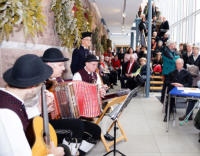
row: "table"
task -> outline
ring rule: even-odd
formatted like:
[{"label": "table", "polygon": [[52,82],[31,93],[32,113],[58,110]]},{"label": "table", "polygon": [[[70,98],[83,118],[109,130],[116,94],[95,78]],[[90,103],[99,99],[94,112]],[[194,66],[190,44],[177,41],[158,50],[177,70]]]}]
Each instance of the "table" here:
[{"label": "table", "polygon": [[192,88],[180,87],[175,87],[169,92],[168,99],[168,104],[167,117],[167,121],[166,132],[170,131],[169,130],[169,119],[170,113],[169,115],[170,105],[170,98],[173,97],[182,97],[188,100],[188,99],[199,100],[200,98],[200,89],[196,88]]}]

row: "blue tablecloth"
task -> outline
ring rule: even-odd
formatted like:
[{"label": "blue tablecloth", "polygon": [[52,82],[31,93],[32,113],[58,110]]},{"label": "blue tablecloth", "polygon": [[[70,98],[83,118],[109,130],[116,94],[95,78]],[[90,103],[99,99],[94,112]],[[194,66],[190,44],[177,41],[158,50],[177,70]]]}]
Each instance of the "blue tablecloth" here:
[{"label": "blue tablecloth", "polygon": [[177,87],[174,87],[169,93],[172,95],[185,96],[193,97],[197,97],[200,98],[200,92],[198,93],[186,93],[182,90],[178,90]]}]

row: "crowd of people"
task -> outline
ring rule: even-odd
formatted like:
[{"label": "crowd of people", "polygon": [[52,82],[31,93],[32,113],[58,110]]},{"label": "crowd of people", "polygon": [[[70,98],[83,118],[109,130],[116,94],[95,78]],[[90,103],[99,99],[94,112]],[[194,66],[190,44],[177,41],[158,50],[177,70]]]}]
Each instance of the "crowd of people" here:
[{"label": "crowd of people", "polygon": [[[180,43],[178,49],[176,42],[170,41],[168,33],[169,28],[169,24],[166,18],[162,17],[158,7],[157,8],[153,2],[152,7],[152,28],[151,51],[151,67],[154,74],[158,74],[163,76],[164,82],[162,91],[161,96],[161,101],[163,104],[165,95],[166,87],[168,88],[167,91],[168,92],[174,87],[182,86],[189,87],[197,87],[197,83],[200,78],[199,71],[200,67],[200,63],[199,46],[191,43]],[[148,6],[148,2],[143,11],[141,7],[140,7],[138,12],[137,17],[141,19],[139,26],[140,36],[140,44],[143,48],[147,46],[146,37],[148,33],[148,21],[146,20],[148,17],[148,10],[149,4]],[[184,120],[185,116],[192,110],[196,101],[193,100],[189,102],[188,107],[184,116],[179,118],[179,120]],[[171,99],[170,103],[172,106],[170,112],[172,113],[174,110],[174,99]],[[189,118],[191,121],[192,117],[192,113]],[[163,120],[166,121],[166,114]],[[178,70],[178,75],[177,73]]]}]

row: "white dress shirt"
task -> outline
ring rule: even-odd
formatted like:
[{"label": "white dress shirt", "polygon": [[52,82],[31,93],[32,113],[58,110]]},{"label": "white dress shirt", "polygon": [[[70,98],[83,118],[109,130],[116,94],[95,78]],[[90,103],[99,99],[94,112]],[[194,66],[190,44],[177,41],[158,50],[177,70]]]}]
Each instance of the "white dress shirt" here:
[{"label": "white dress shirt", "polygon": [[[8,109],[0,109],[0,156],[31,156],[32,154],[32,153],[31,149],[27,140],[24,132],[22,123],[20,119],[17,114],[13,111]],[[15,97],[23,103],[23,102],[20,98],[16,96],[4,89],[0,89],[1,90],[10,94]]]},{"label": "white dress shirt", "polygon": [[133,64],[134,63],[130,63],[129,66],[128,73],[127,71],[128,75],[130,71]]},{"label": "white dress shirt", "polygon": [[[74,80],[82,81],[82,78],[79,72],[78,72],[74,74],[73,79]],[[102,85],[100,77],[98,73],[97,74],[97,80],[96,84],[99,86],[100,86],[101,89]],[[89,71],[88,74],[90,74]]]}]

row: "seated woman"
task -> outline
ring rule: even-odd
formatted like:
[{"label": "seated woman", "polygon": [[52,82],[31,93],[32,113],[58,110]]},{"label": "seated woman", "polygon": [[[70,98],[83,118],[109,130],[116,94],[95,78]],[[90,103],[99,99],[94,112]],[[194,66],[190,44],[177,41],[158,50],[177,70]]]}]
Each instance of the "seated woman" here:
[{"label": "seated woman", "polygon": [[135,82],[137,82],[137,86],[143,86],[146,80],[147,68],[146,62],[147,62],[146,58],[143,57],[139,59],[140,67],[140,69],[139,67],[136,73],[134,73],[135,78]]},{"label": "seated woman", "polygon": [[160,52],[162,53],[163,49],[163,44],[162,40],[159,40],[157,45],[155,49],[153,55],[152,53],[153,57],[156,57],[156,55],[159,51]]},{"label": "seated woman", "polygon": [[156,55],[156,56],[152,63],[152,68],[154,73],[158,73],[161,74],[162,72],[162,59],[161,52],[158,52]]},{"label": "seated woman", "polygon": [[110,78],[110,72],[107,65],[104,61],[104,57],[103,54],[100,58],[99,69],[99,73],[102,78],[104,84],[109,85],[107,86],[111,87]]},{"label": "seated woman", "polygon": [[117,71],[115,71],[112,65],[111,59],[106,56],[104,60],[105,60],[105,64],[106,64],[110,73],[109,74],[109,80],[111,88],[112,88],[112,85],[116,85],[117,83]]},{"label": "seated woman", "polygon": [[118,77],[118,79],[120,79],[121,74],[121,70],[120,66],[121,68],[120,59],[119,61],[117,54],[116,56],[115,54],[114,59],[112,59],[112,66],[115,72],[116,70]]}]

